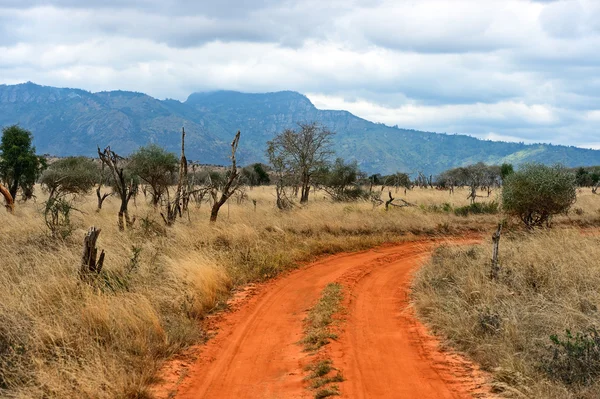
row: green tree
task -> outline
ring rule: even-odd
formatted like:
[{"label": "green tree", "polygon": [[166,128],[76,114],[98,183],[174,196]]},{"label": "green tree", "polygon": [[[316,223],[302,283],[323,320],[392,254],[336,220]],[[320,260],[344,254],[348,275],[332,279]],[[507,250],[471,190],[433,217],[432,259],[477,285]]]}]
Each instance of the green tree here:
[{"label": "green tree", "polygon": [[540,164],[525,164],[516,172],[508,176],[505,181],[502,196],[503,208],[507,213],[518,217],[530,228],[547,224],[553,215],[568,211],[576,199],[576,185],[575,176],[563,166],[557,165],[552,167]]},{"label": "green tree", "polygon": [[256,186],[268,184],[270,183],[270,178],[268,173],[264,165],[260,163],[256,163],[245,167],[242,170],[242,176],[247,184],[250,186]]},{"label": "green tree", "polygon": [[588,187],[593,185],[594,183],[593,178],[589,171],[582,167],[581,167],[576,170],[575,176],[576,182],[579,187]]},{"label": "green tree", "polygon": [[363,176],[356,161],[345,163],[342,158],[337,158],[333,165],[323,168],[316,179],[316,183],[336,201],[344,201],[355,200],[366,197],[367,193],[362,190],[358,183],[359,178]]},{"label": "green tree", "polygon": [[150,187],[152,195],[152,204],[156,207],[159,203],[161,198],[169,186],[173,184],[179,161],[175,154],[169,152],[157,145],[153,144],[140,148],[130,156],[130,160],[129,169]]},{"label": "green tree", "polygon": [[19,187],[26,193],[32,193],[34,184],[46,166],[45,159],[35,154],[35,147],[32,146],[32,133],[16,125],[3,128],[2,133],[2,138],[0,142],[0,177],[7,186],[12,197],[15,198]]},{"label": "green tree", "polygon": [[58,197],[70,194],[76,195],[88,193],[95,185],[100,177],[100,170],[99,165],[89,158],[81,157],[68,157],[59,160],[51,164],[43,173],[40,179],[40,183],[48,192],[50,197]]},{"label": "green tree", "polygon": [[508,163],[503,163],[500,167],[500,172],[502,180],[504,181],[505,178],[510,175],[514,173],[514,168],[512,164]]}]

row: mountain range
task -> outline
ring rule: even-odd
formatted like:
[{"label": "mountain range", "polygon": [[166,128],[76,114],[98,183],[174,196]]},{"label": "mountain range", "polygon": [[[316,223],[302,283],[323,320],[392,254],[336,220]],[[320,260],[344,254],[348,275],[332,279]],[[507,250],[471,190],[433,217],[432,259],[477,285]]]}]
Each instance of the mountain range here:
[{"label": "mountain range", "polygon": [[76,155],[95,156],[97,146],[102,148],[108,145],[121,155],[126,155],[143,145],[154,142],[178,154],[180,146],[180,134],[182,125],[186,130],[186,154],[188,159],[207,164],[228,164],[230,152],[229,145],[238,129],[242,132],[238,155],[239,163],[244,164],[266,161],[265,150],[267,141],[283,129],[296,127],[298,122],[318,122],[335,132],[334,145],[336,155],[348,160],[356,160],[364,171],[371,173],[418,172],[436,174],[447,169],[483,161],[488,164],[512,163],[516,165],[526,162],[561,163],[568,167],[600,165],[600,151],[596,150],[546,144],[531,144],[486,141],[463,135],[440,134],[392,127],[368,121],[345,111],[319,110],[302,94],[290,91],[257,94],[222,91],[191,94],[185,102],[170,99],[160,100],[142,93],[123,91],[113,91],[93,93],[84,90],[43,86],[29,82],[16,85],[0,85],[0,127],[16,124],[33,132],[37,152],[59,156]]}]

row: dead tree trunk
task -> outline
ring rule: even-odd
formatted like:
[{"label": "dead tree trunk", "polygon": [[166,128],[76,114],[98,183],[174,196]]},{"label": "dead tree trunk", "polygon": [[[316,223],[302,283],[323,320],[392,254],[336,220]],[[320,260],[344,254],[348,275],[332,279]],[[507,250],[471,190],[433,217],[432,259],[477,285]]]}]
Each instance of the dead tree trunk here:
[{"label": "dead tree trunk", "polygon": [[176,220],[177,216],[182,217],[182,211],[186,211],[189,200],[188,169],[187,160],[185,154],[185,129],[182,127],[181,150],[178,183],[174,199],[172,202],[167,197],[166,207],[167,215],[161,214],[165,222],[169,227]]},{"label": "dead tree trunk", "polygon": [[389,196],[389,200],[385,202],[385,206],[386,212],[389,208],[389,206],[400,207],[413,207],[417,205],[410,203],[403,199],[398,199],[404,204],[393,204],[396,199],[392,197],[391,191],[388,191]]},{"label": "dead tree trunk", "polygon": [[14,210],[14,201],[12,196],[7,188],[0,184],[0,193],[4,198],[6,203],[6,207],[8,211],[12,213]]},{"label": "dead tree trunk", "polygon": [[310,186],[310,176],[306,173],[304,173],[302,177],[301,197],[300,202],[301,203],[307,203],[309,198]]},{"label": "dead tree trunk", "polygon": [[102,208],[103,203],[106,198],[111,194],[109,193],[107,193],[101,194],[101,185],[99,185],[96,190],[97,202],[97,211],[100,211]]},{"label": "dead tree trunk", "polygon": [[499,245],[501,234],[502,228],[502,224],[499,224],[496,232],[492,235],[493,249],[491,268],[491,280],[497,280],[499,273],[500,269],[499,262]]},{"label": "dead tree trunk", "polygon": [[228,179],[221,191],[221,196],[217,201],[217,190],[213,189],[211,192],[214,202],[211,210],[210,221],[212,223],[216,222],[218,215],[220,209],[236,191],[241,186],[239,171],[238,173],[235,154],[240,140],[240,132],[239,130],[231,144],[232,152],[231,159],[232,163]]},{"label": "dead tree trunk", "polygon": [[178,189],[180,192],[181,207],[179,211],[181,216],[181,211],[185,212],[188,208],[189,198],[189,193],[188,168],[188,163],[185,154],[185,131],[182,126],[182,137],[181,150],[180,163],[179,176]]},{"label": "dead tree trunk", "polygon": [[476,200],[477,196],[477,188],[475,185],[471,185],[470,189],[470,193],[468,197],[466,198],[471,200],[471,204],[474,204]]},{"label": "dead tree trunk", "polygon": [[388,191],[389,196],[389,200],[385,202],[385,210],[388,211],[390,204],[392,204],[394,200],[394,198],[392,196],[391,191]]},{"label": "dead tree trunk", "polygon": [[94,226],[91,226],[84,238],[82,258],[81,260],[80,277],[84,280],[88,280],[90,276],[97,275],[101,272],[103,265],[105,254],[104,250],[102,250],[99,257],[97,257],[98,251],[96,247],[96,242],[101,231]]}]

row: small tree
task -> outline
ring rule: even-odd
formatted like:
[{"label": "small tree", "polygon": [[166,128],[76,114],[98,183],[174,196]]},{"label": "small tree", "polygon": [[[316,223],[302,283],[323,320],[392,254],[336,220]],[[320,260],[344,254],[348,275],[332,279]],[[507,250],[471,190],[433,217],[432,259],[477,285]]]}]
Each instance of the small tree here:
[{"label": "small tree", "polygon": [[189,185],[188,170],[188,163],[185,154],[185,129],[182,127],[181,149],[181,153],[179,163],[179,172],[177,188],[172,202],[169,194],[168,185],[163,189],[167,192],[167,197],[165,202],[166,214],[161,213],[162,218],[168,226],[172,225],[175,221],[178,215],[182,217],[182,211],[187,211],[190,193],[193,188]]},{"label": "small tree", "polygon": [[132,176],[127,174],[123,165],[124,161],[125,160],[116,153],[108,146],[102,152],[98,146],[98,154],[101,161],[110,171],[112,175],[113,190],[118,194],[121,201],[121,205],[118,214],[118,222],[119,230],[124,230],[126,224],[128,228],[133,225],[135,219],[130,219],[128,211],[128,204],[130,200],[137,191],[137,183]]},{"label": "small tree", "polygon": [[358,179],[362,176],[356,161],[348,163],[345,163],[343,159],[339,158],[332,165],[323,169],[316,180],[318,185],[331,196],[334,201],[344,201],[357,200],[361,198],[367,198],[368,193],[363,190],[358,183]]},{"label": "small tree", "polygon": [[514,168],[512,164],[508,163],[503,163],[500,167],[500,172],[502,181],[503,181],[510,175],[514,173]]},{"label": "small tree", "polygon": [[59,160],[51,164],[46,171],[44,171],[40,179],[40,183],[48,192],[50,197],[56,198],[70,194],[76,195],[85,194],[93,188],[99,176],[99,167],[93,160],[83,157],[68,157]]},{"label": "small tree", "polygon": [[530,228],[547,224],[553,215],[566,212],[576,200],[576,184],[574,175],[565,168],[559,165],[550,167],[540,164],[526,164],[518,171],[508,176],[505,181],[502,195],[503,207],[507,213],[518,217]]},{"label": "small tree", "polygon": [[69,157],[54,162],[42,175],[40,181],[41,185],[48,192],[49,197],[45,204],[44,214],[46,224],[50,231],[53,237],[59,235],[63,238],[67,237],[71,232],[70,215],[73,208],[73,202],[76,196],[85,194],[90,191],[95,184],[98,178],[99,170],[98,166],[90,159],[83,157]]},{"label": "small tree", "polygon": [[102,163],[98,174],[98,178],[96,190],[95,189],[97,200],[97,212],[99,212],[102,208],[104,200],[112,194],[109,192],[102,193],[102,185],[113,185],[111,181],[111,173],[107,170],[106,165]]},{"label": "small tree", "polygon": [[270,182],[270,178],[268,173],[264,165],[260,163],[256,163],[251,165],[247,166],[242,169],[242,175],[245,181],[249,186],[253,186],[268,185]]},{"label": "small tree", "polygon": [[[207,184],[209,187],[209,191],[213,199],[213,205],[211,211],[210,220],[211,224],[217,221],[219,210],[229,199],[233,194],[241,188],[242,184],[241,174],[237,168],[236,157],[236,152],[239,144],[240,136],[240,131],[238,131],[231,144],[231,167],[227,174],[223,184],[217,184],[209,178]],[[219,190],[221,194],[219,197]]]},{"label": "small tree", "polygon": [[[326,165],[328,159],[333,154],[331,139],[334,133],[315,122],[306,124],[299,124],[299,130],[286,129],[275,137],[274,139],[268,142],[267,154],[270,162],[273,166],[281,167],[295,174],[298,178],[301,188],[301,203],[308,202],[310,189],[314,173]],[[275,165],[277,162],[279,166]]]},{"label": "small tree", "polygon": [[45,168],[46,164],[45,159],[35,154],[35,147],[32,146],[32,134],[27,130],[23,129],[16,125],[5,127],[2,131],[2,138],[0,142],[0,178],[6,185],[13,200],[15,200],[19,187],[26,193],[33,193],[33,186]]},{"label": "small tree", "polygon": [[158,206],[161,198],[164,194],[169,186],[174,183],[175,175],[177,171],[178,160],[176,156],[157,145],[153,144],[140,148],[130,156],[130,163],[127,167],[144,182],[150,187],[152,198],[152,205]]}]

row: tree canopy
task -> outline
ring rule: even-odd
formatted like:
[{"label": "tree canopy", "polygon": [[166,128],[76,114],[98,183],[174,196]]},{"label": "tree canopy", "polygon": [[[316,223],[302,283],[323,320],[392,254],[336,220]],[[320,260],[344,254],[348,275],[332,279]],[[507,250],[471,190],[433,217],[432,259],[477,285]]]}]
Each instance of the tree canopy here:
[{"label": "tree canopy", "polygon": [[60,196],[66,194],[84,194],[90,191],[99,180],[100,176],[100,170],[99,165],[89,158],[81,157],[68,157],[59,160],[51,164],[43,173],[40,179],[40,183],[48,190],[50,197]]},{"label": "tree canopy", "polygon": [[576,183],[574,174],[562,166],[548,166],[541,164],[526,164],[505,179],[502,195],[503,208],[507,213],[519,217],[529,228],[546,224],[553,215],[568,211],[576,199]]},{"label": "tree canopy", "polygon": [[45,158],[36,155],[35,149],[32,145],[32,136],[31,132],[22,128],[17,125],[13,125],[2,129],[2,138],[0,142],[0,178],[7,186],[12,197],[15,198],[19,187],[29,196],[33,191],[33,186],[46,166]]},{"label": "tree canopy", "polygon": [[136,175],[150,187],[152,194],[152,203],[157,206],[161,197],[167,189],[169,185],[173,184],[178,167],[178,159],[175,154],[169,152],[157,145],[152,144],[140,148],[130,156],[130,161],[128,168],[132,173]]}]

